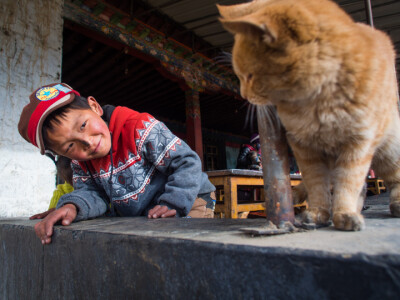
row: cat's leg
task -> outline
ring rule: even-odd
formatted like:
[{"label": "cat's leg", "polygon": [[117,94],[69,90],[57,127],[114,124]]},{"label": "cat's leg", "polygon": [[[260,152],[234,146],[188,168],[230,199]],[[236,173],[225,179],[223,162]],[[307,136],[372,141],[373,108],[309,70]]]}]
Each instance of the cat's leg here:
[{"label": "cat's leg", "polygon": [[387,136],[385,141],[378,149],[375,154],[372,165],[372,168],[376,173],[380,177],[384,180],[386,186],[390,192],[390,210],[392,215],[396,217],[400,217],[400,131],[399,133],[400,124],[399,120],[395,119]]},{"label": "cat's leg", "polygon": [[316,153],[313,152],[309,149],[302,149],[292,145],[292,148],[297,162],[302,173],[302,182],[306,190],[308,205],[308,209],[302,214],[303,222],[308,223],[313,223],[324,226],[329,224],[331,204],[330,181],[330,173],[325,158],[321,157]]},{"label": "cat's leg", "polygon": [[334,169],[333,186],[333,194],[332,219],[336,229],[350,231],[357,231],[362,230],[365,226],[364,220],[361,211],[364,199],[363,187],[365,183],[365,178],[371,162],[373,152],[370,145],[362,144],[349,146],[348,149],[344,149],[336,161]]},{"label": "cat's leg", "polygon": [[293,204],[298,204],[302,203],[307,200],[307,191],[303,182],[301,182],[301,183],[293,187],[292,190]]}]

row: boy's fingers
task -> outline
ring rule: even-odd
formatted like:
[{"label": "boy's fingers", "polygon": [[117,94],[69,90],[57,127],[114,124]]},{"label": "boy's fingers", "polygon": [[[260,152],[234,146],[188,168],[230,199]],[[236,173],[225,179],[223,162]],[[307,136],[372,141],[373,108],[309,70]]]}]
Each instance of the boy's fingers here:
[{"label": "boy's fingers", "polygon": [[162,206],[158,205],[153,208],[154,209],[149,210],[148,218],[159,218],[159,217],[163,218],[172,217],[176,215],[176,210],[174,209],[170,209],[166,206]]},{"label": "boy's fingers", "polygon": [[38,213],[40,214],[36,214],[32,216],[29,218],[30,220],[35,219],[41,219],[47,215],[42,215],[45,213]]},{"label": "boy's fingers", "polygon": [[36,223],[34,227],[36,235],[40,238],[42,238],[44,232],[43,227],[43,222],[39,222],[37,223]]},{"label": "boy's fingers", "polygon": [[163,206],[157,205],[155,207],[150,210],[149,209],[148,217],[151,218],[156,218],[160,216],[161,214],[162,209],[163,211]]},{"label": "boy's fingers", "polygon": [[167,208],[169,207],[164,206],[160,206],[160,208],[152,215],[155,217],[160,217],[166,213],[167,213],[169,209]]},{"label": "boy's fingers", "polygon": [[50,243],[51,240],[47,233],[47,231],[48,231],[46,222],[41,221],[35,225],[35,232],[39,239],[41,240],[42,244],[46,244]]},{"label": "boy's fingers", "polygon": [[155,211],[156,211],[159,206],[159,205],[155,206],[154,208],[150,209],[148,213],[148,217],[150,218]]},{"label": "boy's fingers", "polygon": [[71,224],[76,217],[77,213],[75,206],[69,206],[69,204],[65,205],[66,210],[62,221],[62,225],[66,226]]},{"label": "boy's fingers", "polygon": [[53,228],[54,224],[58,222],[62,217],[62,215],[58,213],[53,214],[48,216],[49,217],[45,223],[45,232],[47,236],[51,236],[53,233]]},{"label": "boy's fingers", "polygon": [[171,217],[175,216],[176,214],[176,210],[174,209],[170,209],[172,210],[169,210],[161,215],[162,218]]},{"label": "boy's fingers", "polygon": [[36,219],[38,218],[38,214],[34,215],[28,218],[31,220]]},{"label": "boy's fingers", "polygon": [[[149,210],[148,217],[149,218],[157,218],[162,217],[167,213],[169,214],[165,216],[168,217],[173,215],[169,213],[168,212],[170,211],[168,207],[166,206],[156,205],[153,209]],[[176,215],[176,210],[175,213]]]},{"label": "boy's fingers", "polygon": [[46,217],[41,223],[43,223],[43,236],[50,237],[53,233],[53,228],[54,224],[61,220],[63,216],[62,211],[57,210],[47,216]]},{"label": "boy's fingers", "polygon": [[37,214],[34,215],[29,218],[30,220],[37,219],[41,219],[45,217],[53,211],[56,209],[54,208],[50,209],[48,211]]},{"label": "boy's fingers", "polygon": [[50,211],[46,212],[47,216],[43,220],[39,222],[35,225],[35,231],[36,235],[40,238],[43,244],[49,244],[51,241],[51,237],[53,233],[53,228],[54,224],[61,220],[63,225],[68,225],[76,218],[77,212],[76,207],[72,204],[68,204],[63,207],[57,210]]},{"label": "boy's fingers", "polygon": [[45,237],[47,238],[42,239],[42,244],[50,244],[51,242],[51,238],[49,237]]},{"label": "boy's fingers", "polygon": [[52,208],[47,211],[41,214],[42,218],[46,217],[47,215],[56,210],[54,209],[56,208]]},{"label": "boy's fingers", "polygon": [[70,225],[75,218],[76,217],[73,217],[69,214],[70,215],[66,215],[63,219],[62,221],[62,225],[66,226]]},{"label": "boy's fingers", "polygon": [[168,211],[168,207],[164,206],[160,206],[160,209],[157,211],[159,214],[160,215]]}]

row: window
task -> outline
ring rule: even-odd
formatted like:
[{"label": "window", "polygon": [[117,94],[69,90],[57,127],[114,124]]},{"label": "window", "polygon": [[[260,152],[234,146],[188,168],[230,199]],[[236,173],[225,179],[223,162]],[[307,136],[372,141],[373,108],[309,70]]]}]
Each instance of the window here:
[{"label": "window", "polygon": [[206,171],[210,171],[218,169],[217,168],[218,149],[217,146],[211,145],[205,145],[204,148],[205,148],[204,153],[205,161],[205,165]]}]

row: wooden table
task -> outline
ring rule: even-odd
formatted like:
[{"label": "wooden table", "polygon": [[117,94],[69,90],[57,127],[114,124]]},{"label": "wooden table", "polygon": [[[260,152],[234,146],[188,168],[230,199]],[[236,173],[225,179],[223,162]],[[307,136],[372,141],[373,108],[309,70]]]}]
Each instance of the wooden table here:
[{"label": "wooden table", "polygon": [[386,188],[382,179],[376,178],[368,178],[366,179],[367,185],[367,190],[371,191],[372,192],[376,195],[379,195],[382,191],[385,192],[386,190]]},{"label": "wooden table", "polygon": [[[260,171],[237,169],[229,169],[225,170],[209,171],[207,173],[210,181],[220,190],[223,192],[223,197],[219,197],[217,192],[217,199],[215,211],[217,213],[225,214],[225,218],[238,218],[238,214],[241,212],[258,211],[265,210],[265,202],[263,194],[264,188],[263,173]],[[238,186],[242,186],[252,188],[252,189],[257,188],[262,192],[253,194],[256,196],[253,202],[245,203],[238,203]],[[298,185],[301,181],[301,175],[291,175],[291,186]]]}]

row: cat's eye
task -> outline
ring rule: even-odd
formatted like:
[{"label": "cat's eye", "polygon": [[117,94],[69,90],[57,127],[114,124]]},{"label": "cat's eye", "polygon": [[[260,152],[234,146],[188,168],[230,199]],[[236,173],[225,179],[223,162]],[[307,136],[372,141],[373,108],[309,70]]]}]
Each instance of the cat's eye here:
[{"label": "cat's eye", "polygon": [[251,73],[247,75],[247,81],[249,81],[253,78],[253,74]]}]

